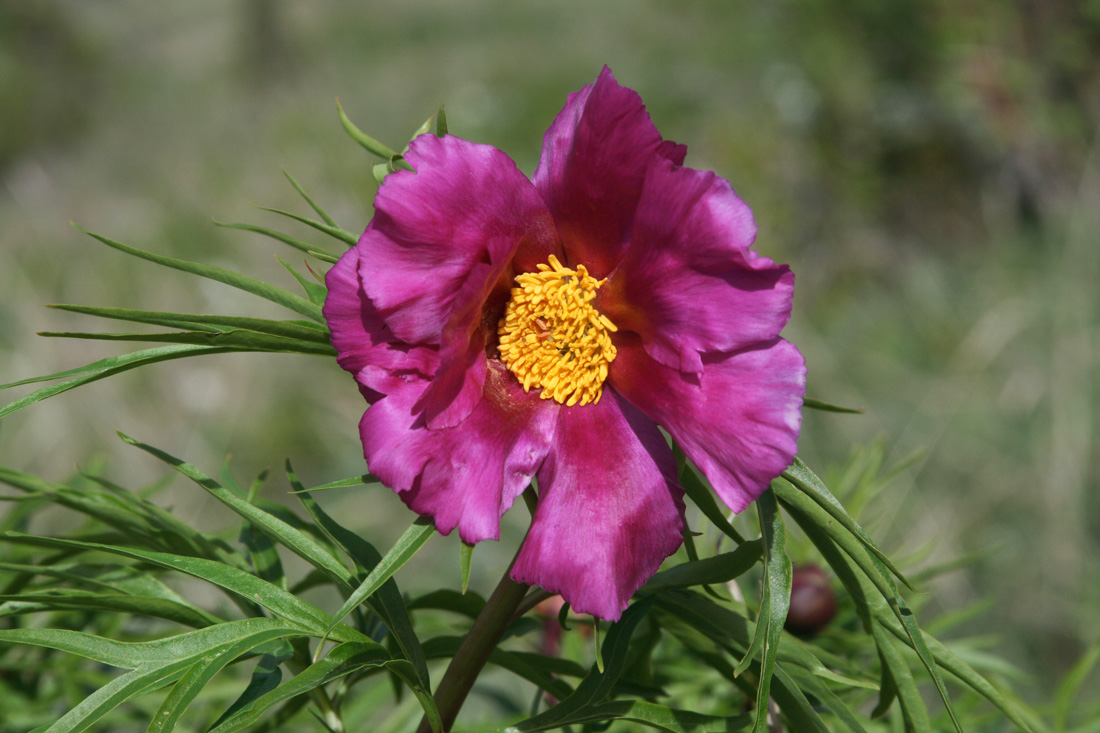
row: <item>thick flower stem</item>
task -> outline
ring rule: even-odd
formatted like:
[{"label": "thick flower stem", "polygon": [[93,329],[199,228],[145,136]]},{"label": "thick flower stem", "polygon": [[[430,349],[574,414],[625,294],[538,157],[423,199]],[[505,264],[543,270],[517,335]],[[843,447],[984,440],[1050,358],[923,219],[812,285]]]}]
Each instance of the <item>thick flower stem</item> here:
[{"label": "thick flower stem", "polygon": [[[444,733],[450,731],[456,717],[467,696],[493,650],[499,642],[530,586],[514,582],[510,577],[511,566],[509,567],[456,652],[436,690],[434,698],[441,716]],[[430,733],[430,726],[426,718],[419,725],[418,733]]]}]

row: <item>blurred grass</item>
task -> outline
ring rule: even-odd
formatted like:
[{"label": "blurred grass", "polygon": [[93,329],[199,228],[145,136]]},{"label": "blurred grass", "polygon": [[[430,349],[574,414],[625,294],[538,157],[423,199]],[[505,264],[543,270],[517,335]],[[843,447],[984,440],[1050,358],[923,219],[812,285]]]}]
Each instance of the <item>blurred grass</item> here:
[{"label": "blurred grass", "polygon": [[[923,447],[927,452],[895,485],[896,502],[870,528],[889,550],[912,550],[935,538],[931,563],[973,551],[996,550],[974,568],[936,581],[932,611],[988,596],[996,602],[981,627],[996,630],[1014,660],[1034,677],[1037,699],[1100,633],[1100,528],[1098,412],[1100,229],[1100,5],[1095,2],[873,2],[553,2],[294,3],[276,0],[204,0],[167,4],[44,0],[0,6],[0,382],[66,368],[115,352],[106,344],[36,340],[34,331],[91,328],[79,317],[40,308],[49,301],[227,313],[255,306],[228,288],[206,287],[108,250],[68,228],[69,221],[142,248],[230,267],[277,282],[287,280],[271,253],[301,259],[254,235],[214,228],[209,218],[284,226],[248,203],[303,210],[278,168],[285,167],[350,231],[365,227],[374,190],[370,162],[339,130],[333,100],[337,95],[356,124],[396,147],[443,102],[452,132],[505,149],[529,173],[536,163],[543,131],[570,92],[593,79],[604,62],[643,96],[663,134],[689,145],[688,164],[727,176],[757,214],[761,252],[791,264],[799,277],[794,316],[787,332],[808,357],[811,396],[869,408],[863,417],[808,413],[799,447],[811,465],[840,465],[851,445],[886,436],[890,461]],[[0,462],[57,479],[98,453],[138,483],[161,475],[114,439],[118,428],[212,469],[230,451],[242,477],[289,456],[313,484],[362,471],[355,425],[363,405],[337,365],[316,359],[235,356],[151,368],[71,393],[8,418],[0,427]],[[329,499],[370,532],[386,532],[401,506],[395,498],[344,494]],[[184,490],[172,499],[183,519],[202,523],[206,504]]]}]

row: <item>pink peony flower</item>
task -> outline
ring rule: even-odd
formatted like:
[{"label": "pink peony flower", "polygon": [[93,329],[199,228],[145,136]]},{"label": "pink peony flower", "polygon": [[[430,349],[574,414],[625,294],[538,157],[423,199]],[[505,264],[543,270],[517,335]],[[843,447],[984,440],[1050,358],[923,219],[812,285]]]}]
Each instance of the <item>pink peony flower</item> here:
[{"label": "pink peony flower", "polygon": [[576,611],[616,621],[634,593],[682,543],[684,505],[672,451],[657,426],[661,425],[704,473],[729,509],[740,512],[793,460],[806,372],[799,350],[778,336],[790,316],[794,275],[751,249],[756,230],[751,212],[722,177],[682,166],[686,147],[662,139],[636,91],[621,87],[606,67],[594,83],[571,95],[545,136],[541,160],[530,181],[501,150],[449,136],[422,135],[413,141],[405,158],[415,170],[392,173],[377,192],[375,216],[360,239],[328,273],[325,312],[340,365],[353,374],[369,404],[359,428],[369,469],[417,513],[432,516],[441,534],[457,529],[466,543],[499,538],[500,517],[537,475],[539,505],[511,577],[562,595]]}]

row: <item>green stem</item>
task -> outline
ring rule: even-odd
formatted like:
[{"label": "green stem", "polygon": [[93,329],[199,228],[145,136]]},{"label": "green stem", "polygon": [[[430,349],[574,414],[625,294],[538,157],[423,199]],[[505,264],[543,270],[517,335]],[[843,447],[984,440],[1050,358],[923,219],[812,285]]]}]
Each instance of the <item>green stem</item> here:
[{"label": "green stem", "polygon": [[[513,616],[526,594],[529,586],[514,582],[510,577],[510,565],[456,652],[436,690],[434,698],[442,719],[443,731],[450,731],[460,709],[478,676],[512,620]],[[423,719],[417,733],[430,733],[431,729],[427,719]]]}]

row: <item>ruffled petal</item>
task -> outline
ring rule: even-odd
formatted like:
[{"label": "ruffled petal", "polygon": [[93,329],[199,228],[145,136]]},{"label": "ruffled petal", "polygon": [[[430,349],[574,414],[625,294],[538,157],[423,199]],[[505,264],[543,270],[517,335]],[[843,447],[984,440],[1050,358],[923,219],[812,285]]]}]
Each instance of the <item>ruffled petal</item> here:
[{"label": "ruffled petal", "polygon": [[471,143],[451,136],[422,135],[412,142],[406,158],[417,172],[399,171],[388,177],[375,198],[375,217],[359,242],[361,282],[380,317],[397,338],[411,344],[434,344],[440,348],[440,368],[430,392],[425,394],[422,406],[429,427],[451,427],[462,421],[477,403],[486,372],[483,355],[486,342],[485,306],[491,299],[503,301],[512,277],[512,259],[518,250],[552,251],[556,245],[552,220],[539,194],[506,154],[490,146]]},{"label": "ruffled petal", "polygon": [[637,338],[627,334],[615,341],[619,353],[610,368],[609,383],[647,416],[662,425],[709,480],[719,496],[730,509],[738,513],[767,488],[771,480],[791,464],[801,424],[801,405],[805,390],[805,360],[794,345],[780,338],[732,353],[704,355],[701,375],[683,373],[650,359]]},{"label": "ruffled petal", "polygon": [[427,385],[422,381],[389,382],[387,396],[369,408],[360,423],[360,433],[368,466],[373,475],[397,492],[408,507],[419,514],[433,516],[437,530],[446,535],[457,527],[462,540],[470,544],[499,537],[500,518],[526,487],[549,449],[556,423],[557,404],[524,392],[500,362],[490,362],[483,396],[460,426],[437,430],[429,429],[415,407]]},{"label": "ruffled petal", "polygon": [[666,366],[697,373],[702,369],[702,353],[709,351],[732,351],[777,337],[791,316],[794,276],[786,265],[779,265],[749,249],[757,231],[751,212],[725,180],[712,173],[677,167],[664,160],[655,162],[649,170],[635,220],[631,242],[620,263],[600,292],[597,307],[621,329],[639,333],[649,355]]},{"label": "ruffled petal", "polygon": [[646,170],[652,160],[659,155],[681,163],[687,148],[663,141],[637,92],[618,85],[609,68],[605,67],[595,82],[568,96],[565,106],[545,133],[541,159],[532,180],[550,207],[570,265],[584,264],[595,278],[602,278],[612,270],[628,240],[641,193]]},{"label": "ruffled petal", "polygon": [[575,611],[617,621],[633,594],[681,544],[684,507],[672,452],[653,422],[608,389],[599,403],[560,409],[555,443],[538,473],[539,503],[532,524],[510,575],[518,582],[537,584],[548,591],[562,594]]},{"label": "ruffled petal", "polygon": [[357,376],[369,402],[375,402],[381,395],[377,390],[366,383],[378,381],[370,377],[374,370],[428,379],[436,372],[439,359],[435,347],[411,346],[397,339],[382,321],[372,303],[365,295],[359,275],[360,248],[354,247],[345,253],[325,276],[328,294],[322,311],[330,330],[332,346],[337,350],[337,362],[346,370]]}]

